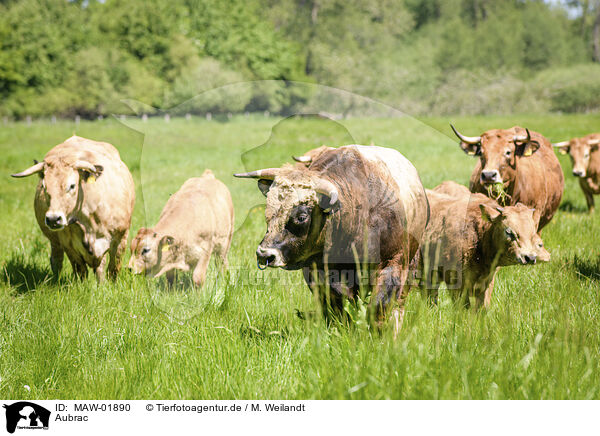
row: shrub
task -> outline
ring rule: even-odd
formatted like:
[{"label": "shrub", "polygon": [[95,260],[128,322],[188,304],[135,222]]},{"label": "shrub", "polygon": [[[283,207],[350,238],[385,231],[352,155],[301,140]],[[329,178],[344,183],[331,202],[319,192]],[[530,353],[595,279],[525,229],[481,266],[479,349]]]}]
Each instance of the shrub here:
[{"label": "shrub", "polygon": [[539,93],[549,100],[551,110],[565,112],[587,112],[600,110],[600,65],[596,64],[584,64],[571,67],[547,70],[537,75],[534,81]]}]

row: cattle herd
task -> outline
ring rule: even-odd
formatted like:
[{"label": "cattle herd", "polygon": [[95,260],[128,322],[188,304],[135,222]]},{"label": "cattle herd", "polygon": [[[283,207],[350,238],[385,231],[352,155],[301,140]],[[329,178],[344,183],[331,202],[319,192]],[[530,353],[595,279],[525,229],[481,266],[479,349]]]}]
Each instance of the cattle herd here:
[{"label": "cattle herd", "polygon": [[[574,175],[578,177],[590,211],[594,210],[594,195],[600,193],[600,133],[553,144],[540,134],[520,127],[490,130],[475,138],[461,134],[452,126],[464,152],[478,158],[468,188],[448,180],[432,190],[425,189],[414,166],[397,150],[375,146],[349,145],[336,148],[322,146],[294,159],[297,163],[233,175],[242,178],[254,178],[266,199],[267,231],[256,252],[258,268],[277,267],[289,270],[302,269],[307,286],[320,298],[325,316],[343,314],[344,302],[370,291],[373,321],[378,325],[391,313],[396,333],[402,324],[405,300],[411,288],[418,287],[435,303],[440,283],[445,283],[453,299],[465,307],[489,306],[496,273],[501,266],[533,264],[551,260],[539,234],[557,211],[563,193],[564,177],[553,147],[572,158]],[[99,281],[117,276],[126,246],[135,199],[134,180],[116,149],[110,144],[74,136],[51,149],[41,161],[12,177],[39,176],[34,205],[36,220],[51,246],[50,268],[58,276],[65,252],[76,276],[84,278],[91,266]],[[234,208],[228,188],[207,169],[201,177],[191,178],[168,200],[154,228],[141,228],[131,242],[130,270],[156,278],[164,274],[171,285],[177,270],[192,271],[193,281],[199,288],[204,283],[210,258],[214,253],[221,269],[225,270],[234,227]]]}]

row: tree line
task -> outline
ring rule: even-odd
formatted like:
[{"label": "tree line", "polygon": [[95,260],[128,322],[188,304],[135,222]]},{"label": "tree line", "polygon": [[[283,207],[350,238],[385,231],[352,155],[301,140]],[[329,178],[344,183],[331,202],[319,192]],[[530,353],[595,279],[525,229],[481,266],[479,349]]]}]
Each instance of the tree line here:
[{"label": "tree line", "polygon": [[[137,109],[120,102],[127,97],[146,104],[139,111],[180,106],[189,113],[260,111],[288,114],[316,105],[310,88],[296,83],[323,84],[373,98],[414,115],[429,114],[477,114],[556,111],[569,112],[597,111],[600,107],[600,0],[549,2],[534,0],[160,0],[149,2],[141,0],[72,1],[62,0],[0,0],[0,115],[14,118],[55,116],[92,118],[113,113],[127,113]],[[248,81],[255,81],[244,87],[223,86]]]}]

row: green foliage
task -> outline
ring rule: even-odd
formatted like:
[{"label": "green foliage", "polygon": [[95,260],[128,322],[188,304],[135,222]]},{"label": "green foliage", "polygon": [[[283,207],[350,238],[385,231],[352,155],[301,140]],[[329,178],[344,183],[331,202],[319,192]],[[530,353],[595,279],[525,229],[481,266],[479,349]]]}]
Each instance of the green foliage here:
[{"label": "green foliage", "polygon": [[217,112],[217,113],[242,111],[250,101],[252,95],[250,87],[246,84],[236,85],[236,82],[243,82],[243,76],[236,72],[225,69],[218,61],[210,58],[205,58],[190,63],[174,81],[171,93],[167,97],[168,106],[178,106],[173,110],[177,113],[189,112],[196,113]]},{"label": "green foliage", "polygon": [[590,64],[586,65],[578,65],[568,68],[561,68],[544,71],[535,79],[540,92],[548,98],[550,102],[552,110],[567,112],[583,112],[596,111],[600,110],[600,64]]},{"label": "green foliage", "polygon": [[[569,112],[597,110],[596,83],[593,77],[578,78],[570,87],[553,84],[551,92],[538,86],[538,75],[590,63],[596,58],[590,39],[595,33],[592,19],[600,10],[596,2],[569,2],[583,10],[581,17],[568,13],[563,3],[528,0],[350,0],[155,0],[151,6],[145,0],[115,0],[85,2],[61,0],[25,0],[0,4],[0,113],[17,118],[57,115],[91,117],[129,110],[118,102],[123,99],[136,100],[164,110],[192,99],[188,111],[217,113],[267,110],[284,115],[320,106],[320,95],[303,93],[308,89],[293,85],[294,81],[322,84],[373,98],[412,114],[473,114],[558,111]],[[338,113],[350,114],[356,111],[356,98],[345,96],[338,101]],[[212,88],[253,80],[253,85],[224,88],[200,99],[196,96]]]}]

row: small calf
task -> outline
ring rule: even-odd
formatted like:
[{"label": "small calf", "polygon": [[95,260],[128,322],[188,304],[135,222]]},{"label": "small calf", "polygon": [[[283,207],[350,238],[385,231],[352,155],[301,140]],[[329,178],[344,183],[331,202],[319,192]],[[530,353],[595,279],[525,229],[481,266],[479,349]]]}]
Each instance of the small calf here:
[{"label": "small calf", "polygon": [[[533,264],[537,261],[549,261],[551,255],[543,248],[543,243],[537,232],[537,224],[534,219],[534,211],[520,203],[502,208],[493,200],[481,194],[461,193],[460,185],[452,186],[447,185],[426,191],[431,209],[431,215],[421,250],[420,269],[422,273],[421,287],[429,289],[428,295],[436,299],[438,286],[444,281],[451,292],[453,299],[462,301],[467,308],[471,305],[470,297],[475,299],[474,307],[488,306],[493,292],[495,274],[498,267],[521,264]],[[437,192],[438,188],[442,190],[449,188],[457,195],[449,195]]]},{"label": "small calf", "polygon": [[188,179],[178,191],[170,197],[161,214],[155,228],[141,228],[131,243],[132,254],[129,266],[137,275],[142,273],[154,277],[158,277],[166,273],[169,283],[173,282],[175,270],[189,271],[193,269],[193,281],[198,286],[203,286],[209,261],[213,251],[217,255],[223,268],[228,267],[227,256],[234,230],[234,213],[232,200],[228,189],[223,183],[216,179],[210,170],[206,170],[202,177]]},{"label": "small calf", "polygon": [[579,138],[572,138],[571,140],[553,144],[562,154],[569,154],[573,167],[572,174],[579,178],[579,182],[585,196],[589,213],[594,212],[594,195],[600,194],[600,153],[599,149],[600,141],[600,133],[595,133]]}]

